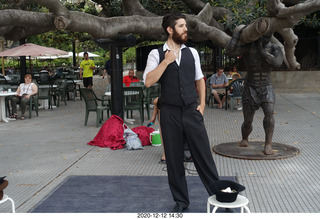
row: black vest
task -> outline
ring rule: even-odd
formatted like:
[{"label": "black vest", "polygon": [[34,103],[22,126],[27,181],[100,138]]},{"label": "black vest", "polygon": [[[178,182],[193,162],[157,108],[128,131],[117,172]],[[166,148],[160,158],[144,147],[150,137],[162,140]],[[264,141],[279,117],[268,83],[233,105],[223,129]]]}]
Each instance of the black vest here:
[{"label": "black vest", "polygon": [[[166,67],[165,71],[159,80],[161,87],[161,102],[165,104],[175,105],[179,106],[188,105],[196,101],[197,101],[198,95],[196,91],[195,80],[195,61],[192,53],[190,49],[188,47],[181,49],[181,56],[180,67],[175,61]],[[160,63],[163,61],[165,53],[163,50],[163,46],[157,50],[159,51]]]}]

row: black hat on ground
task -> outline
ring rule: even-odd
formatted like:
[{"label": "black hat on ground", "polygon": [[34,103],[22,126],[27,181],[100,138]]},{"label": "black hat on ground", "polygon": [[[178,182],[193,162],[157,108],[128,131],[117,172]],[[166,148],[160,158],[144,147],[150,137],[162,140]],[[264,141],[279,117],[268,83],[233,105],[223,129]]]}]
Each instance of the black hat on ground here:
[{"label": "black hat on ground", "polygon": [[[225,180],[220,180],[216,182],[216,197],[217,201],[222,202],[233,202],[236,200],[239,193],[240,192],[246,189],[245,188],[245,187],[233,181]],[[224,190],[229,187],[233,192],[230,193],[221,191],[222,190]]]}]

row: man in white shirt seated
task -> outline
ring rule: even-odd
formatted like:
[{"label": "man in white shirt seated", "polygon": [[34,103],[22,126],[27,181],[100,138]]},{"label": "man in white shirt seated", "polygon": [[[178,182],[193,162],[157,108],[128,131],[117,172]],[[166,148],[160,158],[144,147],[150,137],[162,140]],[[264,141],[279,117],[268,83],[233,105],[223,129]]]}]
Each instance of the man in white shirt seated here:
[{"label": "man in white shirt seated", "polygon": [[[224,71],[224,69],[223,67],[219,67],[217,73],[213,75],[212,76],[210,79],[212,89],[212,93],[214,97],[218,103],[218,108],[220,108],[221,109],[225,100],[226,96],[225,95],[225,87],[229,86],[228,85],[228,80],[226,76],[223,71]],[[222,101],[220,97],[221,96],[222,96],[223,95]]]}]

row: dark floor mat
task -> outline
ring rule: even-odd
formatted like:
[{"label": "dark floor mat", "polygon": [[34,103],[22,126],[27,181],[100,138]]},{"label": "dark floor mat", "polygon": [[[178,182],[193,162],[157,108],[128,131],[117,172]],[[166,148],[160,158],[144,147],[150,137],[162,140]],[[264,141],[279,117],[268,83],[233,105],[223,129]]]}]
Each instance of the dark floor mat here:
[{"label": "dark floor mat", "polygon": [[[93,213],[97,212],[104,213],[127,213],[150,212],[170,212],[175,204],[172,198],[170,190],[168,185],[167,176],[71,176],[63,182],[50,194],[35,207],[31,212],[38,213],[75,213],[79,212],[86,213]],[[197,176],[188,176],[187,179],[189,192],[190,206],[185,212],[200,213],[205,213],[208,195],[199,177]],[[236,181],[236,177],[222,177],[220,179]],[[222,213],[226,209],[217,209]]]}]

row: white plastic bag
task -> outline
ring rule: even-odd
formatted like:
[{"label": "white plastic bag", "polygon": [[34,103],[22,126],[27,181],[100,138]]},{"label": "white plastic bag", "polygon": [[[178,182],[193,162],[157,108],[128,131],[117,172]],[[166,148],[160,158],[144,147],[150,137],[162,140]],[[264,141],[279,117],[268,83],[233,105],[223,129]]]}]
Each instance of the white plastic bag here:
[{"label": "white plastic bag", "polygon": [[124,133],[123,137],[126,142],[126,146],[127,150],[138,150],[143,149],[141,141],[136,133],[131,130],[126,124],[123,124],[124,129]]}]

